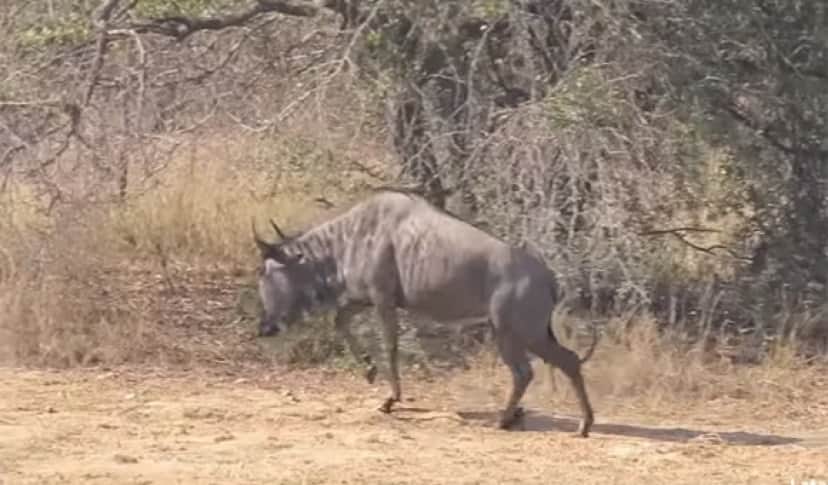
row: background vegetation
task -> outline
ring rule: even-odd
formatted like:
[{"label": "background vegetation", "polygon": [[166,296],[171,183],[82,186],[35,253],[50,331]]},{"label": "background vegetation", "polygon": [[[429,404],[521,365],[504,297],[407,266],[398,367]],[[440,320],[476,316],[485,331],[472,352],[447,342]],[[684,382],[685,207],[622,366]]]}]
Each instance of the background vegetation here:
[{"label": "background vegetation", "polygon": [[[500,1],[325,0],[321,1],[137,0],[41,0],[0,7],[0,357],[13,362],[58,365],[135,363],[250,362],[274,357],[311,364],[341,357],[341,347],[324,321],[277,344],[253,340],[255,251],[250,232],[251,216],[263,232],[270,217],[296,230],[357,199],[369,186],[392,183],[415,186],[439,205],[513,243],[527,242],[541,249],[560,278],[566,306],[555,325],[575,329],[582,321],[602,325],[606,372],[621,372],[617,359],[641,364],[624,367],[632,389],[650,379],[695,392],[703,379],[686,378],[696,369],[718,365],[810,362],[828,347],[828,272],[826,190],[828,95],[828,20],[824,4],[813,0],[714,1],[710,0]],[[405,349],[429,364],[454,358],[475,339],[460,331],[421,329]]]}]

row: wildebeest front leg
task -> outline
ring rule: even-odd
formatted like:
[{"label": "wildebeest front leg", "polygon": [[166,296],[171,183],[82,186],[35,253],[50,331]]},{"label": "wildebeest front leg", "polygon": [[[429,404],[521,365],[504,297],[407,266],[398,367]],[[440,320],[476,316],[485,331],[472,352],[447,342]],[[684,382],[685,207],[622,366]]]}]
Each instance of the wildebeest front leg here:
[{"label": "wildebeest front leg", "polygon": [[346,306],[338,311],[335,317],[335,328],[338,334],[344,339],[349,350],[354,358],[365,365],[364,376],[369,383],[373,383],[377,373],[377,368],[368,352],[360,344],[351,331],[351,324],[353,317],[359,313],[363,309],[352,306]]},{"label": "wildebeest front leg", "polygon": [[391,390],[391,394],[384,402],[380,408],[381,412],[390,413],[392,407],[395,402],[399,402],[401,398],[401,388],[398,364],[398,316],[394,307],[382,305],[377,308],[378,314],[382,328],[383,339],[388,361],[388,374]]}]

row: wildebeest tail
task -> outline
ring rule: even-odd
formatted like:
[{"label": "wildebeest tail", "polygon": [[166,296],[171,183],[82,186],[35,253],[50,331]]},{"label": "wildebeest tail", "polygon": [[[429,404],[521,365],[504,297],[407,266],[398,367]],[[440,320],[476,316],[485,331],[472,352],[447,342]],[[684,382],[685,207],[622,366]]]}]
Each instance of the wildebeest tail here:
[{"label": "wildebeest tail", "polygon": [[592,342],[589,348],[584,356],[580,358],[581,365],[585,362],[590,359],[594,352],[597,344],[598,338],[597,330],[595,325],[593,322],[590,326],[592,330]]},{"label": "wildebeest tail", "polygon": [[552,325],[552,321],[550,320],[547,330],[549,336],[553,343],[558,344],[558,341],[554,333],[554,331]]},{"label": "wildebeest tail", "polygon": [[[550,272],[550,286],[549,284],[550,297],[554,303],[557,298],[557,292],[558,288],[554,273]],[[554,310],[550,315],[550,321],[548,322],[547,331],[551,341],[557,345],[559,343],[554,333],[553,326],[553,320]],[[541,257],[538,254],[537,257]]]}]

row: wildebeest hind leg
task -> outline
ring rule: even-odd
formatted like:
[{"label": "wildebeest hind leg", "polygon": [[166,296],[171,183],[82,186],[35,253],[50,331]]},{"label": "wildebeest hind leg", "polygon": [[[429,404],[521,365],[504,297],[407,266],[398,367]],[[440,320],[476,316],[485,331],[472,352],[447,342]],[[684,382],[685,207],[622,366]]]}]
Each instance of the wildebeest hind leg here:
[{"label": "wildebeest hind leg", "polygon": [[533,378],[533,371],[525,350],[508,332],[497,332],[496,339],[498,350],[503,361],[509,368],[512,375],[512,388],[504,410],[498,424],[500,428],[507,429],[523,414],[523,410],[518,405]]},{"label": "wildebeest hind leg", "polygon": [[577,434],[583,437],[588,437],[589,432],[594,422],[594,413],[589,400],[585,385],[581,368],[581,362],[577,354],[573,351],[559,344],[552,342],[545,345],[539,345],[531,350],[549,365],[557,367],[567,376],[575,392],[582,414],[582,419],[578,429]]},{"label": "wildebeest hind leg", "polygon": [[377,368],[370,355],[360,344],[351,331],[351,323],[355,315],[359,313],[362,309],[354,306],[346,306],[338,311],[335,317],[335,329],[339,335],[343,338],[350,352],[355,359],[365,365],[364,376],[369,383],[373,383],[377,373]]}]

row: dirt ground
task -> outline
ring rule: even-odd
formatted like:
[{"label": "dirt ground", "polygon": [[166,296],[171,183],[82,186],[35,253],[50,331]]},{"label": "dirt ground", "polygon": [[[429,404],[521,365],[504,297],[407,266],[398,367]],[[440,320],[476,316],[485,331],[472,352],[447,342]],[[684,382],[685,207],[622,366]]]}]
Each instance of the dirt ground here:
[{"label": "dirt ground", "polygon": [[726,400],[690,405],[639,406],[635,401],[595,397],[597,423],[589,439],[572,436],[577,422],[576,405],[559,380],[555,400],[548,381],[534,384],[524,402],[528,413],[519,429],[501,432],[492,426],[505,392],[503,374],[470,371],[452,376],[445,382],[402,376],[406,399],[392,416],[375,411],[386,391],[382,380],[372,387],[352,374],[319,370],[287,373],[254,369],[229,372],[137,370],[40,371],[0,368],[0,482],[4,485],[73,483],[116,484],[485,483],[724,483],[787,484],[810,480],[828,480],[828,401],[817,402],[804,413],[787,413],[743,400]]}]

